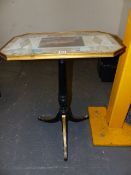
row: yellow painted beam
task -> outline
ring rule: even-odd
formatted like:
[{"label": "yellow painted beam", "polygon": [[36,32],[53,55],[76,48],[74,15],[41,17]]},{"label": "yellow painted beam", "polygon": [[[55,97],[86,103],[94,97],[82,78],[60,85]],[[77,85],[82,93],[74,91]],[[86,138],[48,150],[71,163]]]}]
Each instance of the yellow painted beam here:
[{"label": "yellow painted beam", "polygon": [[119,62],[118,64],[114,82],[109,102],[108,108],[102,107],[88,107],[90,123],[92,132],[92,136],[94,145],[109,146],[131,146],[131,125],[128,125],[125,121],[129,107],[131,103],[131,11],[130,11],[128,20],[125,34],[124,39],[124,43],[126,46],[126,52],[119,58]]},{"label": "yellow painted beam", "polygon": [[122,127],[126,116],[130,105],[131,99],[131,43],[130,43],[127,49],[125,54],[124,54],[120,57],[119,62],[117,68],[116,74],[114,82],[110,99],[106,118],[109,125],[109,127],[115,128],[119,128]]},{"label": "yellow painted beam", "polygon": [[126,123],[124,123],[122,128],[110,128],[107,123],[105,118],[106,114],[107,113],[106,108],[102,107],[89,107],[88,110],[89,110],[90,122],[92,133],[93,143],[94,145],[105,146],[131,146],[131,126]]},{"label": "yellow painted beam", "polygon": [[129,16],[127,21],[126,30],[125,32],[123,41],[126,46],[128,46],[128,45],[131,40],[131,9],[129,12]]},{"label": "yellow painted beam", "polygon": [[114,81],[112,90],[108,107],[107,114],[106,118],[109,125],[109,127],[118,128],[122,127],[128,111],[131,101],[131,95],[130,91],[131,87],[131,10],[130,10],[126,28],[124,39],[124,41],[123,41],[127,48],[125,53],[119,58],[115,79]]}]

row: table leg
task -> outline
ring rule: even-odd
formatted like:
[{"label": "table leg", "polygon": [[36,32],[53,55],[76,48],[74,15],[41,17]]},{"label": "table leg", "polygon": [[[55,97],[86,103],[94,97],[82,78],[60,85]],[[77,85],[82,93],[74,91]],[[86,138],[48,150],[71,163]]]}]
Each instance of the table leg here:
[{"label": "table leg", "polygon": [[67,141],[68,143],[67,139],[68,140],[67,136],[68,138],[67,132],[68,122],[67,124],[67,119],[66,115],[62,115],[62,128],[63,140],[64,154],[64,160],[67,160],[68,156],[68,148]]},{"label": "table leg", "polygon": [[61,121],[62,125],[63,138],[64,146],[64,160],[67,160],[68,153],[67,152],[68,148],[67,143],[68,131],[67,133],[68,120],[75,122],[77,122],[85,120],[87,118],[74,118],[72,114],[70,106],[68,102],[67,85],[66,67],[66,61],[64,59],[60,59],[62,60],[59,60],[59,66],[58,64],[59,70],[59,91],[58,96],[59,106],[59,110],[55,118],[51,119],[50,117],[42,116],[41,116],[37,119],[47,122],[52,123],[56,122]]}]

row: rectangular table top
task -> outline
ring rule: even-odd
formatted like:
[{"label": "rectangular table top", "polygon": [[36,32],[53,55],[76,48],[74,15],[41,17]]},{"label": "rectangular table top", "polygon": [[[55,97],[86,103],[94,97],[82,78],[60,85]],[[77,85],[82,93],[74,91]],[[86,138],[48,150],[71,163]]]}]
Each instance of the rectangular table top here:
[{"label": "rectangular table top", "polygon": [[119,38],[113,35],[107,33],[95,31],[77,31],[75,32],[66,32],[44,33],[31,33],[17,36],[12,39],[0,49],[0,54],[4,59],[9,60],[28,60],[49,59],[59,59],[80,58],[84,58],[113,57],[123,52],[124,48],[125,48]]}]

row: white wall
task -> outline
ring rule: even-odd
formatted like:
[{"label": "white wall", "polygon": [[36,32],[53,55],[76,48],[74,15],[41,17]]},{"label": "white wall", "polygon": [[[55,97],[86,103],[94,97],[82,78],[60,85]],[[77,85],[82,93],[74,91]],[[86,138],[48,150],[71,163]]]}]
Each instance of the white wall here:
[{"label": "white wall", "polygon": [[121,12],[121,16],[119,28],[119,35],[123,37],[124,32],[126,27],[127,20],[128,18],[129,10],[131,10],[131,0],[123,0],[122,11]]},{"label": "white wall", "polygon": [[[124,24],[123,20],[126,21],[127,15],[126,8],[130,6],[129,2],[130,0],[0,0],[0,46],[2,45],[15,35],[22,34],[28,32],[30,32],[65,31],[78,30],[82,29],[87,30],[99,30],[116,34],[122,35],[124,31]],[[124,14],[124,18],[120,17]]]}]

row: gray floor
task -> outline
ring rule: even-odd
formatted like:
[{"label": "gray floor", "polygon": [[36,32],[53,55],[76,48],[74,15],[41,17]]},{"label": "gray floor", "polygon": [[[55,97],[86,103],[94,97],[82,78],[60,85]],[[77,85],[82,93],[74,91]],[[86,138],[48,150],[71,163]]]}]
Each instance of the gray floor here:
[{"label": "gray floor", "polygon": [[[60,123],[53,124],[49,124],[38,121],[37,117],[42,114],[54,116],[57,112],[58,108],[57,97],[57,86],[58,82],[57,77],[57,61],[31,61],[27,62],[16,62],[0,63],[0,87],[2,95],[0,99],[0,175],[41,175],[45,174],[52,175],[64,175],[68,174],[77,175],[131,175],[131,147],[96,147],[92,145],[91,133],[89,123],[87,120],[79,123],[73,123],[69,122],[69,158],[67,162],[63,162],[63,156],[61,128]],[[98,76],[96,68],[97,60],[79,60],[74,62],[73,94],[72,105],[72,110],[75,115],[87,115],[87,106],[92,106],[107,105],[112,84],[110,83],[102,83]]]}]

